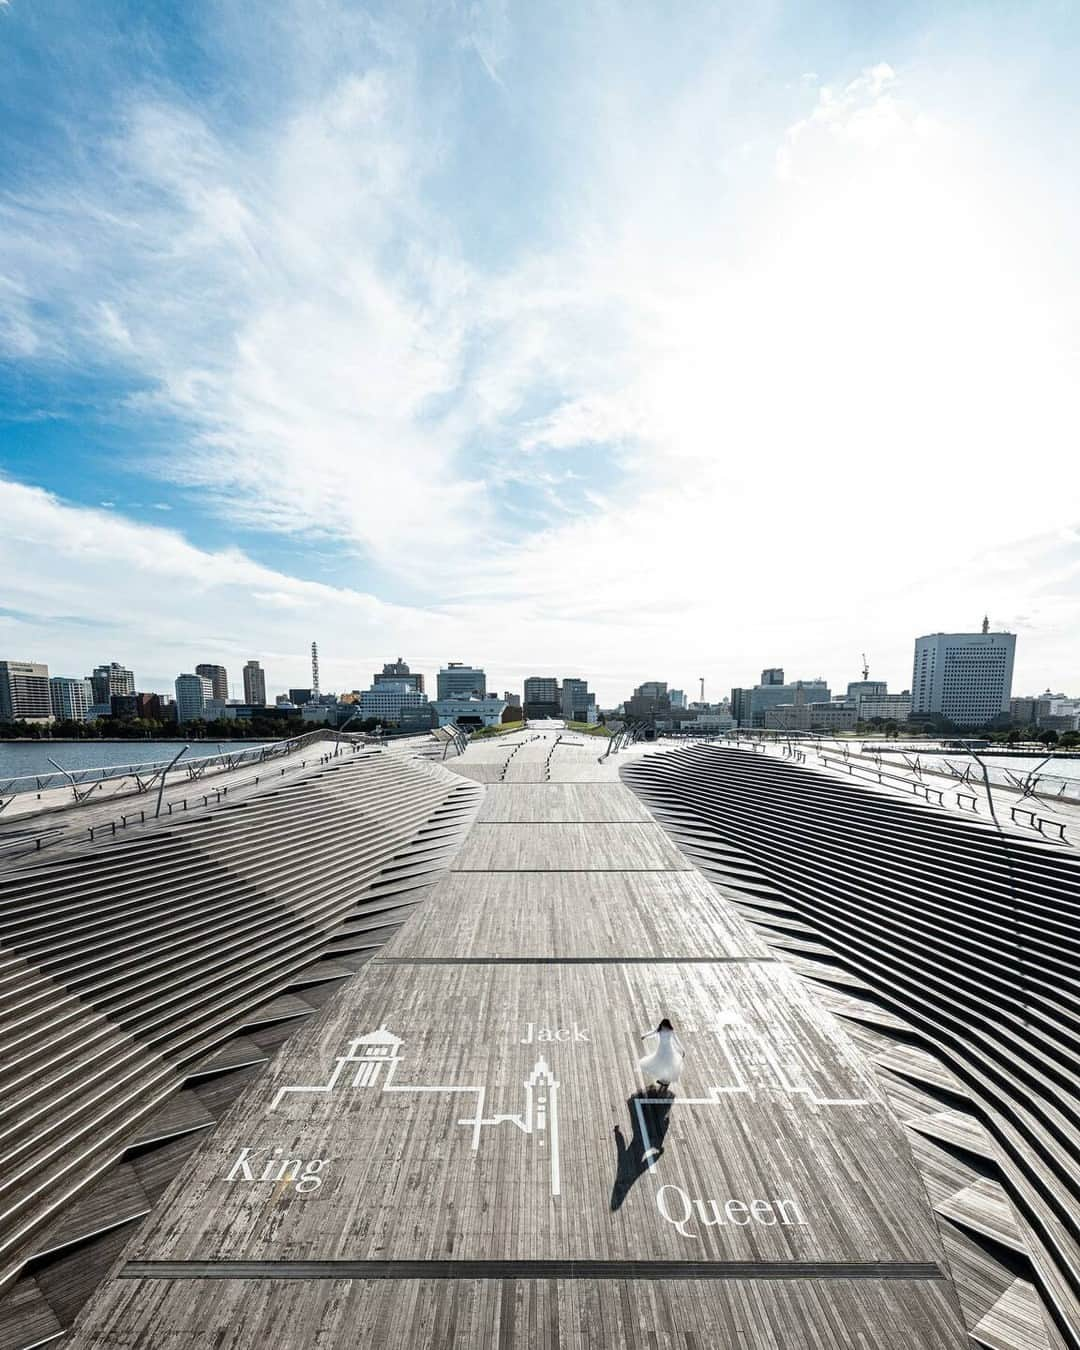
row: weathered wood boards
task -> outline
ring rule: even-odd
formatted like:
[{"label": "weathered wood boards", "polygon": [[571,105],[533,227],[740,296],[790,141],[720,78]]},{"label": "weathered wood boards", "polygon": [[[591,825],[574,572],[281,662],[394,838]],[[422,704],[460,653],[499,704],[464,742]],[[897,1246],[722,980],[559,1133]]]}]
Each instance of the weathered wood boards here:
[{"label": "weathered wood boards", "polygon": [[[903,1136],[866,1064],[834,1022],[713,893],[656,826],[640,819],[590,747],[555,751],[574,785],[604,775],[605,820],[592,823],[596,792],[560,792],[554,821],[548,783],[491,783],[487,794],[508,794],[473,832],[426,907],[288,1046],[269,1071],[235,1106],[146,1225],[82,1322],[77,1346],[250,1348],[269,1335],[288,1346],[551,1346],[960,1348],[965,1342],[933,1217]],[[675,1097],[646,1097],[638,1074],[641,1036],[665,1015],[675,1023],[688,1055]],[[542,764],[542,743],[530,742],[521,765]],[[354,1261],[352,1278],[336,1278],[332,1261]],[[266,1263],[215,1272],[217,1261]],[[440,1262],[425,1279],[413,1262]]]}]

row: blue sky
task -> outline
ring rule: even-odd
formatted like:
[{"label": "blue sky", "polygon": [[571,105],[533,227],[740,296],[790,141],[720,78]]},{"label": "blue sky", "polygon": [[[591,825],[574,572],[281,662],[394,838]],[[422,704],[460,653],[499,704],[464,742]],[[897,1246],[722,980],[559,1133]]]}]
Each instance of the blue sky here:
[{"label": "blue sky", "polygon": [[202,660],[265,659],[274,688],[301,680],[309,640],[319,638],[329,684],[351,688],[399,651],[427,670],[453,658],[483,663],[501,689],[532,673],[585,674],[611,702],[645,678],[720,691],[772,664],[843,687],[867,649],[875,673],[906,688],[914,634],[991,620],[1018,631],[1017,688],[1079,688],[1080,458],[1076,446],[1078,29],[1074,5],[696,4],[331,3],[210,4],[96,5],[7,0],[0,22],[0,648],[68,674],[121,658],[152,688]]}]

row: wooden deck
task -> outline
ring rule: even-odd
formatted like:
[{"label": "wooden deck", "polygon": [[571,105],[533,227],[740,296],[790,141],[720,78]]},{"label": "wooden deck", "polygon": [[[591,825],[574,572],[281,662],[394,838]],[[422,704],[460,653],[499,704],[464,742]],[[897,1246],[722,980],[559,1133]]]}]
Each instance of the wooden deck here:
[{"label": "wooden deck", "polygon": [[[967,1343],[933,1215],[905,1138],[868,1064],[841,1028],[649,819],[595,747],[524,734],[468,751],[459,768],[488,787],[481,817],[426,907],[289,1042],[270,1070],[240,1098],[167,1193],[77,1324],[76,1347],[248,1349],[268,1339],[285,1347],[737,1347],[794,1350],[958,1350]],[[636,1073],[641,1034],[667,1015],[688,1050],[675,1098],[647,1098]]]}]

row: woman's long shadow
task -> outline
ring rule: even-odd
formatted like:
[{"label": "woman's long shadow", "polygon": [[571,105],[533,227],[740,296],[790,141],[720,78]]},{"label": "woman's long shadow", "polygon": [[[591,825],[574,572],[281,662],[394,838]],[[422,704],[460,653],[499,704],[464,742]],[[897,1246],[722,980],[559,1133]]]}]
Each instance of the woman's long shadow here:
[{"label": "woman's long shadow", "polygon": [[649,1170],[650,1165],[663,1153],[663,1143],[668,1127],[673,1095],[649,1095],[634,1093],[627,1100],[632,1129],[630,1144],[626,1144],[624,1133],[619,1125],[615,1125],[614,1132],[617,1151],[616,1172],[611,1198],[610,1207],[613,1212],[620,1208],[634,1183]]}]

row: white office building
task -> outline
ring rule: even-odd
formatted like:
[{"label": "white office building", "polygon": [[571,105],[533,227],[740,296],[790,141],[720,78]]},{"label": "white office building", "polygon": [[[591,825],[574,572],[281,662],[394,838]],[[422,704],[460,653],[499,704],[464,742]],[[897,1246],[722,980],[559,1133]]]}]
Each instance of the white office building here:
[{"label": "white office building", "polygon": [[73,678],[56,676],[49,679],[50,696],[53,714],[56,719],[74,721],[87,721],[94,701],[92,682],[87,678]]},{"label": "white office building", "polygon": [[94,697],[93,702],[99,704],[109,704],[113,695],[129,695],[135,693],[135,681],[133,672],[115,661],[97,666],[89,678],[93,688]]},{"label": "white office building", "polygon": [[48,723],[53,719],[48,668],[44,663],[1,660],[0,665],[0,721],[24,721],[38,723]]},{"label": "white office building", "polygon": [[437,675],[437,696],[440,700],[461,695],[468,697],[483,697],[486,692],[486,673],[483,669],[473,667],[457,662],[449,662],[446,667],[440,669]]},{"label": "white office building", "polygon": [[429,705],[425,693],[415,688],[411,680],[404,678],[397,680],[383,679],[375,683],[367,690],[360,693],[358,703],[360,717],[364,720],[375,718],[385,724],[396,725],[404,721],[413,721],[422,715],[420,711]]},{"label": "white office building", "polygon": [[177,720],[180,725],[196,720],[207,720],[207,704],[213,699],[213,688],[211,680],[205,676],[184,673],[178,676],[175,682]]},{"label": "white office building", "polygon": [[910,716],[912,707],[912,696],[909,690],[898,694],[883,692],[879,694],[862,695],[857,699],[858,716],[860,721],[868,722],[877,719],[886,721],[907,722]]},{"label": "white office building", "polygon": [[919,637],[915,640],[911,715],[937,714],[960,726],[982,726],[1009,712],[1015,648],[1015,634],[991,631],[985,621],[982,633],[934,634]]},{"label": "white office building", "polygon": [[501,724],[504,712],[507,706],[506,700],[496,695],[481,698],[453,697],[437,700],[434,705],[439,726],[455,724],[466,728]]}]

